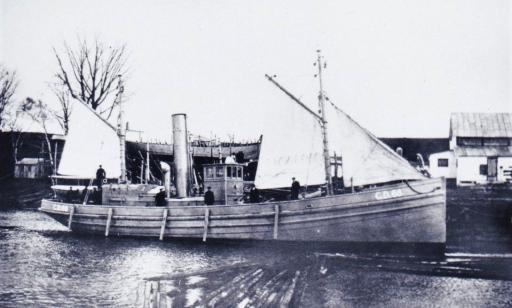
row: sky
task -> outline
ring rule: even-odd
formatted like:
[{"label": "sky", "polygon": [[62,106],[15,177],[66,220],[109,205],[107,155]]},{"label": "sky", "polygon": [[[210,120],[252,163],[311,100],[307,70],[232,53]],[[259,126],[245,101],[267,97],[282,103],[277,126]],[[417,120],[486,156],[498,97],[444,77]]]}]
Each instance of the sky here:
[{"label": "sky", "polygon": [[147,139],[171,140],[171,113],[187,113],[191,133],[220,137],[226,141],[232,134],[236,140],[256,140],[264,128],[275,125],[267,120],[276,101],[287,98],[263,77],[265,73],[277,75],[277,81],[313,109],[317,109],[318,79],[314,78],[316,50],[321,49],[327,65],[324,75],[324,88],[329,98],[361,124],[379,137],[448,137],[450,112],[512,112],[511,93],[511,9],[509,1],[444,0],[424,1],[186,1],[48,1],[0,0],[0,63],[17,73],[20,82],[16,97],[19,101],[28,96],[39,98],[51,105],[58,102],[47,86],[58,69],[52,47],[62,50],[64,42],[77,47],[77,37],[96,39],[110,46],[126,45],[129,73],[125,78],[125,89],[130,94],[126,104],[126,116],[132,129],[143,130]]}]

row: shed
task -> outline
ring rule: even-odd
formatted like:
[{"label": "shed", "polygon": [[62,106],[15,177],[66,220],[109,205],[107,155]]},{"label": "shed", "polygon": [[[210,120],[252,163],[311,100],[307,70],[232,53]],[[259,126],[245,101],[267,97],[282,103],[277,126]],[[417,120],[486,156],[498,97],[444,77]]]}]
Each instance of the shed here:
[{"label": "shed", "polygon": [[434,153],[430,155],[428,159],[429,161],[429,171],[432,177],[444,177],[448,179],[455,179],[457,172],[456,163],[456,159],[453,151],[444,151],[442,152]]},{"label": "shed", "polygon": [[44,158],[24,158],[15,163],[15,178],[30,178],[35,179],[44,177],[46,174],[46,166]]},{"label": "shed", "polygon": [[[457,185],[506,183],[512,182],[512,113],[452,113],[450,120],[450,129],[449,133],[450,143],[450,151],[432,154],[429,158],[432,174],[438,176],[455,176]],[[442,168],[447,168],[443,173]]]}]

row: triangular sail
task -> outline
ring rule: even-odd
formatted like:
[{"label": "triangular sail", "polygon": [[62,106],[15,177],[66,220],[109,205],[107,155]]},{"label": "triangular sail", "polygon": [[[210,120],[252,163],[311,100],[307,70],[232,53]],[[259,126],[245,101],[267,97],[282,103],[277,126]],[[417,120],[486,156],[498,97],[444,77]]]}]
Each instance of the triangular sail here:
[{"label": "triangular sail", "polygon": [[69,125],[69,129],[58,170],[58,174],[82,178],[93,178],[99,165],[102,165],[107,174],[107,178],[117,178],[121,175],[120,166],[120,142],[115,128],[107,122],[99,118],[92,109],[77,100],[73,106],[73,110]]},{"label": "triangular sail", "polygon": [[325,182],[324,164],[322,150],[321,133],[320,129],[312,115],[306,112],[294,102],[282,97],[280,92],[276,96],[270,112],[266,118],[266,123],[273,123],[264,127],[255,181],[255,185],[261,189],[286,187],[291,185],[293,176],[302,184],[319,184]]},{"label": "triangular sail", "polygon": [[[295,177],[304,185],[317,185],[325,183],[325,173],[322,149],[322,139],[319,121],[305,111],[294,102],[282,98],[275,101],[272,114],[268,117],[272,124],[264,131],[255,183],[260,189],[288,187],[291,183],[291,178]],[[342,160],[343,178],[345,186],[357,186],[382,183],[400,180],[424,179],[424,176],[415,169],[404,159],[398,155],[342,111],[326,102],[326,111],[328,126],[330,156],[341,156]]]},{"label": "triangular sail", "polygon": [[404,158],[400,156],[368,131],[362,127],[343,111],[331,104],[326,103],[326,112],[329,128],[329,145],[331,152],[341,153],[344,185],[349,186],[353,185],[357,186],[390,182],[400,180],[407,180],[424,179],[425,177],[408,163]]}]

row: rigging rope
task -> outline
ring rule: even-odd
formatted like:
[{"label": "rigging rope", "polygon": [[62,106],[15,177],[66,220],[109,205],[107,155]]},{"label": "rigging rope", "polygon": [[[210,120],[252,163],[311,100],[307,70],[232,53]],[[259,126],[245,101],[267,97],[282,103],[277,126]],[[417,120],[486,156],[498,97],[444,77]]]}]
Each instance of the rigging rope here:
[{"label": "rigging rope", "polygon": [[418,194],[428,194],[433,192],[439,189],[441,188],[439,187],[434,187],[431,191],[425,192],[421,192],[417,190],[410,185],[409,181],[405,180],[404,181],[409,188],[414,192]]}]

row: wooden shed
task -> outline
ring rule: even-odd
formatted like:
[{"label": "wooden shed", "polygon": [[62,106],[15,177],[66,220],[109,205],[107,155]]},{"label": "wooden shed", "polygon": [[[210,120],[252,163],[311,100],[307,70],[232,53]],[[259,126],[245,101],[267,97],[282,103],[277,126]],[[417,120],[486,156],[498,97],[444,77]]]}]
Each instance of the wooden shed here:
[{"label": "wooden shed", "polygon": [[15,163],[15,178],[32,178],[30,179],[42,178],[47,175],[46,172],[46,166],[44,158],[24,158]]},{"label": "wooden shed", "polygon": [[512,182],[512,113],[452,113],[450,121],[450,152],[432,154],[429,159],[431,174],[442,176],[455,176],[457,185],[508,183]]}]

